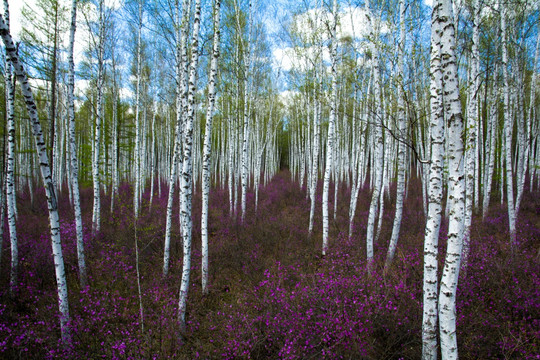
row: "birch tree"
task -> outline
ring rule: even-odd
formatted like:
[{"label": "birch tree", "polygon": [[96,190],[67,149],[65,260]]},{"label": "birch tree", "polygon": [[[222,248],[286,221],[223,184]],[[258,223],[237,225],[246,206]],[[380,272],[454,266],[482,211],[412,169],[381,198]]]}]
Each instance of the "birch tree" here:
[{"label": "birch tree", "polygon": [[[175,71],[177,85],[176,88],[176,97],[175,101],[176,109],[176,116],[174,137],[173,154],[170,167],[168,200],[167,205],[166,223],[164,251],[163,277],[168,275],[170,256],[170,241],[172,222],[172,212],[174,197],[174,191],[177,180],[178,163],[180,162],[182,147],[181,149],[182,139],[182,119],[184,88],[184,56],[186,46],[188,31],[188,27],[190,0],[184,0],[182,7],[183,15],[180,16],[179,0],[175,2],[176,32],[176,54],[175,58],[176,62]],[[182,17],[182,22],[179,21]]]},{"label": "birch tree", "polygon": [[37,111],[37,108],[28,78],[22,64],[19,60],[16,47],[13,41],[7,26],[2,15],[0,15],[0,35],[5,45],[6,51],[20,84],[29,117],[32,124],[32,130],[34,137],[36,148],[38,151],[42,181],[44,185],[48,208],[52,250],[55,269],[60,317],[61,333],[62,341],[66,344],[70,341],[69,326],[69,309],[67,287],[61,243],[60,234],[60,229],[55,188],[52,181],[46,148],[42,130]]},{"label": "birch tree", "polygon": [[197,74],[197,67],[199,56],[198,41],[199,43],[200,15],[201,9],[200,0],[196,0],[193,21],[193,29],[191,46],[191,58],[189,72],[189,87],[187,103],[188,105],[186,117],[186,121],[184,125],[183,162],[181,181],[180,213],[182,229],[183,247],[183,263],[181,283],[179,292],[178,313],[178,319],[182,333],[184,333],[186,328],[186,319],[185,319],[191,267],[192,213],[192,183],[193,179],[192,156],[194,109]]},{"label": "birch tree", "polygon": [[516,220],[514,203],[514,199],[512,163],[512,119],[510,111],[510,89],[508,69],[508,34],[506,22],[508,8],[499,0],[499,9],[501,9],[500,19],[501,25],[502,47],[503,86],[503,103],[504,125],[504,143],[506,186],[507,201],[510,241],[513,248],[516,242]]},{"label": "birch tree", "polygon": [[[242,141],[241,174],[241,221],[244,222],[246,209],[246,200],[248,177],[248,138],[250,133],[249,124],[249,81],[251,61],[251,45],[252,17],[251,0],[248,3],[248,17],[249,17],[247,29],[247,39],[243,46],[244,52],[244,90],[243,113],[243,132]],[[237,21],[239,22],[240,11],[237,10]],[[238,24],[238,29],[240,29],[240,24]]]},{"label": "birch tree", "polygon": [[[487,134],[486,139],[489,143],[488,150],[486,155],[484,177],[483,175],[484,183],[484,189],[482,211],[483,220],[485,219],[489,208],[489,204],[491,196],[492,181],[493,177],[496,154],[495,147],[497,139],[497,131],[496,127],[497,119],[498,90],[494,89],[494,87],[490,87],[488,96],[489,104],[487,115]],[[495,67],[494,73],[497,74],[497,67]],[[488,104],[485,105],[487,108]]]},{"label": "birch tree", "polygon": [[77,4],[78,0],[73,0],[71,11],[71,22],[68,53],[68,92],[67,96],[68,104],[70,159],[71,173],[70,184],[72,191],[72,195],[74,211],[76,229],[78,262],[81,287],[86,286],[87,282],[85,257],[84,248],[82,226],[80,199],[78,178],[79,174],[77,153],[75,131],[74,91],[74,76],[75,72],[74,59],[74,47],[76,27]]},{"label": "birch tree", "polygon": [[430,124],[431,148],[431,160],[429,172],[428,199],[428,208],[424,242],[423,293],[422,354],[422,359],[437,359],[437,337],[438,311],[437,307],[438,291],[438,242],[442,211],[443,183],[443,163],[445,135],[444,122],[443,94],[440,41],[441,43],[441,22],[439,21],[441,8],[440,2],[436,2],[433,7],[431,26],[430,88],[430,100],[431,120]]},{"label": "birch tree", "polygon": [[471,61],[469,76],[469,102],[467,108],[467,123],[465,159],[466,163],[466,198],[464,222],[463,243],[463,258],[462,265],[465,271],[469,250],[470,234],[470,230],[472,219],[474,200],[474,189],[476,157],[476,140],[478,118],[479,114],[478,103],[478,99],[480,88],[479,68],[480,64],[479,43],[479,22],[480,13],[477,0],[474,0],[472,4],[473,19]]},{"label": "birch tree", "polygon": [[[15,126],[14,122],[15,102],[15,78],[12,72],[12,66],[7,47],[6,49],[5,72],[6,106],[7,130],[8,134],[7,153],[6,186],[7,213],[11,252],[10,292],[12,296],[18,284],[18,243],[16,225],[16,212],[15,208],[16,204],[14,168],[15,164]],[[4,7],[5,25],[8,33],[9,31],[9,5],[7,0],[4,0]]]},{"label": "birch tree", "polygon": [[318,71],[322,66],[322,41],[318,37],[319,17],[317,12],[314,23],[314,32],[317,36],[317,54],[320,60],[318,65],[314,66],[313,71],[314,75],[313,106],[312,110],[313,128],[314,135],[313,136],[311,157],[311,169],[309,189],[310,203],[310,215],[308,232],[311,236],[313,229],[316,198],[316,191],[319,178],[319,156],[320,140],[321,126],[320,122],[321,112],[321,105],[320,98],[322,90],[322,71]]},{"label": "birch tree", "polygon": [[215,0],[214,4],[213,15],[214,32],[213,37],[212,58],[210,68],[210,75],[208,87],[208,106],[206,116],[205,135],[204,140],[202,172],[202,200],[201,223],[202,259],[201,273],[202,271],[202,290],[205,295],[208,291],[207,285],[208,283],[208,208],[210,184],[210,162],[212,139],[212,125],[216,91],[215,87],[218,65],[220,28],[220,0]]},{"label": "birch tree", "polygon": [[95,125],[93,147],[92,174],[93,182],[93,204],[92,233],[94,236],[100,231],[101,219],[101,200],[100,193],[101,183],[100,179],[101,143],[101,130],[104,113],[103,87],[104,83],[104,63],[105,27],[104,0],[99,0],[99,21],[97,51],[97,64],[98,68],[97,77],[97,101],[95,119]]},{"label": "birch tree", "polygon": [[143,1],[138,1],[138,12],[136,56],[136,77],[135,100],[135,159],[135,178],[134,201],[134,215],[137,220],[139,213],[139,204],[142,191],[141,186],[142,179],[141,178],[141,159],[142,155],[141,148],[141,133],[142,129],[140,117],[141,84],[142,70],[141,71],[142,63],[142,41],[141,39],[142,35],[143,13]]},{"label": "birch tree", "polygon": [[397,157],[398,169],[397,179],[396,206],[395,214],[390,242],[385,264],[385,271],[389,267],[394,257],[398,239],[402,217],[403,207],[403,203],[405,192],[405,153],[406,147],[405,143],[406,123],[406,117],[404,105],[404,77],[403,73],[404,59],[405,35],[405,0],[400,0],[400,40],[398,60],[398,86],[397,103],[398,119],[398,153]]},{"label": "birch tree", "polygon": [[112,154],[111,171],[112,175],[111,188],[111,198],[110,211],[112,214],[114,210],[115,198],[118,192],[118,187],[119,181],[118,177],[119,159],[119,146],[118,114],[119,92],[119,86],[117,66],[117,61],[114,43],[111,49],[112,85],[112,95],[113,101],[112,112],[112,142],[111,146],[112,150]]},{"label": "birch tree", "polygon": [[456,297],[463,243],[463,224],[465,209],[465,176],[463,160],[464,154],[462,109],[459,94],[457,63],[455,52],[455,30],[452,21],[452,0],[439,0],[435,6],[440,6],[438,20],[441,31],[440,45],[441,57],[441,68],[443,80],[443,89],[444,109],[448,131],[447,159],[448,177],[448,199],[450,203],[448,217],[448,231],[446,255],[441,281],[441,286],[439,294],[439,318],[441,351],[442,359],[458,359],[456,324]]},{"label": "birch tree", "polygon": [[379,60],[379,51],[377,42],[378,32],[374,27],[378,27],[377,21],[374,21],[372,12],[368,1],[366,1],[366,12],[370,29],[370,40],[372,41],[371,48],[372,57],[371,61],[372,65],[374,90],[374,123],[373,125],[375,133],[374,138],[374,145],[375,149],[374,158],[371,168],[373,183],[373,189],[368,218],[366,241],[368,268],[371,272],[373,259],[373,245],[375,225],[375,220],[378,209],[379,199],[381,193],[383,174],[383,141],[382,124],[378,123],[382,121],[381,96],[381,90]]},{"label": "birch tree", "polygon": [[322,248],[322,255],[326,255],[328,249],[329,227],[329,206],[328,202],[331,171],[333,163],[334,142],[335,120],[336,118],[337,104],[337,42],[336,31],[338,18],[337,7],[337,0],[334,0],[332,9],[333,21],[330,27],[330,47],[331,69],[332,82],[330,108],[330,115],[329,119],[325,168],[323,184],[322,206],[323,222],[323,231],[322,235],[323,239]]}]

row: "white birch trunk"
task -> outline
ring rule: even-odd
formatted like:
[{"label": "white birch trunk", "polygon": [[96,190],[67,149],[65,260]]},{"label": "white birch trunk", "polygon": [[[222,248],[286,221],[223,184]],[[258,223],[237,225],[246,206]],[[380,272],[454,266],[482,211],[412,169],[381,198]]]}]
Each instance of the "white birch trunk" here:
[{"label": "white birch trunk", "polygon": [[113,103],[112,110],[113,108],[112,121],[112,151],[111,172],[112,176],[111,187],[111,195],[110,212],[113,213],[114,209],[115,197],[117,193],[118,187],[118,118],[117,114],[118,94],[118,89],[116,77],[116,61],[115,57],[114,46],[113,46],[111,58],[112,56],[113,97]]},{"label": "white birch trunk", "polygon": [[218,59],[219,55],[220,17],[220,0],[215,0],[213,17],[214,27],[213,49],[208,90],[208,106],[206,116],[205,135],[203,149],[202,182],[202,199],[201,222],[202,260],[201,273],[202,271],[202,291],[204,294],[208,293],[207,283],[208,285],[208,214],[210,183],[210,163],[212,139],[212,123],[215,101],[215,83],[217,75]]},{"label": "white birch trunk", "polygon": [[2,15],[0,15],[0,34],[5,45],[6,51],[11,62],[16,75],[21,85],[22,92],[26,105],[29,117],[32,124],[32,130],[38,152],[40,164],[41,174],[44,185],[48,208],[52,250],[54,260],[60,316],[61,333],[62,341],[66,344],[70,342],[69,326],[69,310],[67,288],[62,251],[60,236],[60,229],[55,191],[52,181],[45,143],[42,130],[37,111],[37,108],[26,73],[22,65],[19,61],[16,48]]},{"label": "white birch trunk", "polygon": [[374,42],[372,45],[372,65],[375,103],[374,116],[374,122],[375,132],[374,143],[375,151],[371,169],[371,175],[373,179],[373,189],[368,218],[366,241],[366,247],[368,266],[368,272],[372,271],[374,253],[373,252],[373,245],[375,229],[375,219],[378,211],[379,197],[381,192],[383,171],[383,143],[382,124],[378,123],[382,121],[381,98],[381,91],[378,47],[375,36],[379,35],[374,30],[375,24],[372,18],[373,16],[369,5],[369,1],[366,1],[366,12],[369,16],[370,34]]},{"label": "white birch trunk", "polygon": [[139,209],[141,189],[141,158],[143,153],[141,147],[142,147],[141,140],[140,108],[140,97],[141,79],[142,75],[141,70],[141,60],[142,54],[141,49],[142,45],[141,41],[142,31],[143,2],[139,1],[137,44],[136,69],[136,76],[137,78],[135,96],[135,160],[135,188],[133,193],[134,199],[134,216],[137,220],[139,213]]},{"label": "white birch trunk", "polygon": [[[6,186],[6,195],[8,224],[10,240],[11,256],[10,287],[10,295],[14,297],[16,288],[18,285],[18,243],[16,227],[16,211],[15,180],[14,176],[15,166],[15,129],[14,118],[15,84],[14,77],[12,73],[12,66],[7,47],[6,49],[5,72],[6,106],[7,130],[8,134],[7,153]],[[4,8],[6,20],[5,24],[7,32],[9,32],[9,8],[7,0],[4,0]],[[0,226],[3,226],[3,222]]]},{"label": "white birch trunk", "polygon": [[94,199],[93,206],[92,232],[94,236],[100,231],[100,227],[101,219],[100,215],[101,211],[100,186],[100,159],[101,137],[101,128],[104,111],[103,102],[104,63],[105,20],[104,19],[104,8],[103,0],[100,0],[99,5],[99,29],[98,52],[98,63],[97,86],[97,109],[94,140],[93,147],[93,165],[92,169],[93,183],[93,195]]},{"label": "white birch trunk", "polygon": [[430,126],[431,146],[431,162],[429,172],[427,218],[425,230],[424,247],[423,296],[422,359],[437,360],[437,327],[438,311],[437,307],[438,289],[438,241],[442,214],[444,151],[445,132],[444,123],[443,97],[440,42],[441,38],[440,9],[441,5],[437,1],[433,8],[431,28],[430,93],[431,122]]},{"label": "white birch trunk", "polygon": [[472,219],[474,200],[474,190],[476,155],[476,147],[477,127],[479,114],[478,105],[478,98],[480,90],[479,65],[480,61],[479,47],[479,28],[480,14],[478,2],[474,0],[472,5],[473,9],[473,32],[472,41],[471,70],[469,74],[469,102],[467,108],[467,129],[466,140],[467,144],[465,152],[466,170],[466,177],[465,179],[466,187],[465,210],[463,236],[463,248],[462,267],[466,272],[467,260],[469,252],[470,234],[470,230]]},{"label": "white birch trunk", "polygon": [[331,63],[331,70],[332,82],[330,108],[329,126],[328,131],[326,156],[326,160],[323,184],[322,211],[323,216],[322,251],[322,256],[326,255],[328,249],[329,227],[329,215],[328,202],[331,171],[333,164],[334,134],[337,105],[337,40],[336,36],[337,20],[338,15],[337,10],[337,0],[333,0],[333,14],[334,18],[331,27],[331,47],[330,51]]},{"label": "white birch trunk", "polygon": [[184,16],[183,14],[182,26],[180,26],[180,11],[178,1],[176,4],[176,21],[177,19],[176,34],[177,39],[176,48],[176,75],[177,83],[175,132],[173,150],[173,155],[170,168],[168,197],[166,219],[166,224],[164,246],[163,277],[167,276],[169,271],[170,257],[170,246],[172,222],[172,212],[174,200],[174,192],[177,179],[178,164],[181,156],[182,124],[182,110],[183,112],[182,98],[184,95],[183,85],[184,67],[183,63],[184,59],[183,55],[187,40],[187,17],[189,13],[189,0],[184,0],[183,6]]},{"label": "white birch trunk", "polygon": [[154,191],[155,172],[155,168],[157,161],[157,156],[156,152],[155,147],[156,134],[155,123],[157,112],[157,106],[154,106],[154,110],[152,118],[152,122],[151,127],[152,127],[151,134],[152,139],[151,142],[151,147],[149,152],[150,164],[150,169],[151,182],[150,191],[149,208],[153,207],[152,206]]},{"label": "white birch trunk", "polygon": [[76,27],[77,0],[73,0],[71,11],[71,24],[69,41],[68,60],[69,69],[68,76],[68,107],[70,156],[71,170],[70,188],[72,189],[77,241],[77,249],[80,284],[83,289],[87,283],[86,266],[84,249],[81,212],[78,177],[78,164],[75,134],[74,88],[74,46]]},{"label": "white birch trunk", "polygon": [[320,104],[316,95],[313,100],[314,101],[313,108],[314,133],[313,144],[313,152],[311,153],[312,159],[311,175],[310,192],[310,217],[308,231],[309,235],[311,235],[313,230],[314,216],[316,200],[316,192],[319,174],[318,171],[318,167],[320,136]]},{"label": "white birch trunk", "polygon": [[504,130],[505,146],[504,150],[505,156],[505,162],[507,202],[509,224],[510,242],[513,248],[516,242],[516,220],[514,202],[513,178],[511,150],[512,148],[512,120],[510,112],[510,90],[508,68],[508,56],[507,52],[508,42],[508,37],[506,25],[507,7],[500,2],[499,3],[499,7],[501,10],[501,34],[503,43],[502,46],[502,55],[503,77],[504,85],[503,94],[504,98],[503,102],[504,114]]},{"label": "white birch trunk", "polygon": [[228,104],[228,113],[227,111],[229,121],[228,122],[228,179],[229,201],[229,214],[231,218],[235,215],[236,209],[234,205],[234,201],[233,197],[236,192],[234,185],[234,166],[234,148],[236,139],[235,138],[234,119],[230,113],[230,104]]},{"label": "white birch trunk", "polygon": [[184,333],[186,328],[186,319],[185,319],[191,269],[192,211],[192,178],[193,172],[191,155],[192,151],[193,135],[194,105],[195,99],[197,67],[199,55],[198,48],[200,21],[200,0],[196,0],[193,24],[193,32],[190,69],[189,77],[188,106],[188,111],[184,128],[183,161],[183,167],[181,179],[181,187],[180,210],[182,228],[183,248],[183,265],[181,283],[179,292],[178,313],[178,319],[182,333]]},{"label": "white birch trunk", "polygon": [[[496,125],[498,96],[490,96],[490,110],[488,113],[488,136],[485,138],[489,140],[489,149],[488,155],[489,161],[486,162],[486,174],[484,177],[484,192],[482,210],[483,208],[483,220],[486,216],[489,208],[494,167],[496,155],[495,148],[497,136]],[[491,90],[491,95],[493,94],[493,90]]]},{"label": "white birch trunk", "polygon": [[250,132],[249,127],[249,113],[248,109],[249,95],[249,85],[250,57],[251,35],[252,17],[251,2],[249,2],[248,8],[249,8],[248,12],[249,20],[247,30],[248,34],[246,43],[244,45],[245,52],[244,57],[245,64],[244,65],[244,92],[243,115],[243,131],[242,146],[241,169],[241,221],[244,222],[246,209],[246,199],[248,176],[248,137]]},{"label": "white birch trunk", "polygon": [[393,260],[398,241],[403,209],[403,203],[405,192],[405,152],[406,148],[404,143],[406,131],[406,115],[404,105],[404,95],[402,92],[405,86],[403,72],[404,61],[405,31],[405,11],[406,9],[404,0],[400,0],[400,43],[398,65],[398,125],[398,149],[397,160],[398,166],[396,200],[396,207],[391,238],[385,263],[385,270],[386,272]]},{"label": "white birch trunk", "polygon": [[457,60],[454,52],[456,40],[453,23],[447,20],[452,17],[451,0],[442,0],[440,4],[440,15],[438,19],[441,30],[440,46],[441,50],[441,65],[443,76],[443,87],[444,109],[447,116],[448,142],[447,150],[448,186],[449,200],[450,204],[446,257],[442,275],[439,297],[439,319],[441,350],[442,359],[458,359],[456,324],[456,296],[462,252],[463,238],[463,218],[465,210],[465,176],[463,160],[464,155],[463,132],[463,121],[459,90],[457,70]]}]

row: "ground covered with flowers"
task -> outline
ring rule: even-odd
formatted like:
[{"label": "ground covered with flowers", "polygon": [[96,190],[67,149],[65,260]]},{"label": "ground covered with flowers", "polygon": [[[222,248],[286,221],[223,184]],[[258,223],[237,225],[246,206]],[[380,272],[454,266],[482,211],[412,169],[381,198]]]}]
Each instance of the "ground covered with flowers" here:
[{"label": "ground covered with flowers", "polygon": [[[360,193],[353,238],[347,238],[349,191],[344,185],[339,190],[336,216],[331,222],[331,241],[329,255],[321,258],[321,192],[319,188],[314,234],[308,236],[309,206],[305,189],[291,179],[289,172],[282,172],[260,189],[259,204],[255,211],[253,193],[248,194],[248,211],[243,224],[230,214],[228,194],[225,189],[212,189],[210,200],[210,289],[208,295],[202,296],[200,282],[200,192],[194,195],[194,223],[192,284],[190,289],[186,332],[180,333],[176,316],[182,257],[178,225],[173,232],[171,272],[167,279],[161,277],[167,196],[166,186],[162,184],[161,195],[156,184],[151,206],[149,190],[145,193],[136,238],[131,187],[123,184],[115,203],[115,212],[110,214],[110,193],[103,194],[102,232],[94,238],[90,234],[92,192],[89,188],[82,191],[89,286],[82,289],[78,284],[74,221],[66,189],[60,196],[61,233],[69,288],[72,344],[66,347],[61,345],[57,301],[46,206],[42,190],[32,201],[27,193],[18,193],[18,219],[20,278],[14,296],[9,296],[9,241],[5,227],[0,275],[0,359],[208,359],[418,359],[421,355],[422,279],[424,219],[418,181],[411,181],[404,210],[402,227],[395,261],[387,273],[382,272],[393,219],[394,199],[387,199],[381,233],[375,246],[376,262],[372,276],[367,275],[364,244],[370,194],[366,187]],[[459,353],[461,358],[537,359],[540,346],[540,191],[526,191],[518,221],[518,246],[512,251],[508,241],[506,206],[494,198],[487,217],[475,216],[473,220],[469,262],[460,279],[457,304]],[[136,276],[135,237],[139,246],[143,311],[141,322]],[[441,267],[444,259],[446,223],[442,224],[440,237]],[[174,218],[178,220],[178,206],[176,202]],[[330,197],[333,210],[333,190]]]}]

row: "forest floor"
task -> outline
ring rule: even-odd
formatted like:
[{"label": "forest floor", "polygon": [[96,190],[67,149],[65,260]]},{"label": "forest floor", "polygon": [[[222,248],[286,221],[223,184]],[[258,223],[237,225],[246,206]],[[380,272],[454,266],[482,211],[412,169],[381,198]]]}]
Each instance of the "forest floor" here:
[{"label": "forest floor", "polygon": [[[390,236],[395,202],[386,198],[381,234],[375,245],[375,270],[370,277],[366,273],[365,236],[370,197],[367,188],[362,189],[359,197],[353,238],[347,239],[350,189],[339,187],[336,217],[331,221],[329,254],[321,258],[321,190],[318,191],[314,233],[308,237],[309,206],[305,191],[284,170],[260,190],[258,210],[254,206],[254,194],[249,191],[247,215],[243,224],[229,214],[228,192],[224,189],[212,189],[210,199],[210,289],[208,295],[202,296],[200,281],[200,190],[193,197],[193,257],[186,332],[181,335],[177,323],[177,306],[182,264],[182,248],[178,231],[178,202],[175,206],[170,275],[163,280],[162,270],[167,192],[164,184],[159,195],[157,185],[151,206],[148,191],[144,194],[141,215],[137,222],[137,239],[140,252],[143,322],[140,317],[135,266],[135,231],[131,187],[123,185],[116,200],[114,213],[110,213],[110,194],[103,194],[102,231],[94,239],[90,234],[92,190],[88,188],[81,191],[89,284],[85,289],[78,285],[75,230],[67,189],[59,197],[62,241],[68,279],[72,343],[70,347],[61,346],[56,291],[46,205],[42,189],[31,202],[28,193],[18,193],[19,282],[14,297],[9,296],[9,234],[5,227],[0,276],[0,358],[13,359],[192,359],[196,358],[231,359],[419,359],[421,355],[422,286],[424,218],[419,182],[412,180],[406,201],[397,253],[391,269],[384,276],[382,269]],[[457,299],[457,323],[459,354],[462,359],[537,359],[540,347],[540,191],[526,191],[519,214],[517,229],[518,245],[513,252],[509,244],[506,206],[494,198],[485,222],[480,215],[474,217],[471,234],[471,251],[466,271],[461,273]],[[447,224],[443,222],[439,245],[441,270],[444,259]],[[329,203],[333,210],[333,189]]]}]

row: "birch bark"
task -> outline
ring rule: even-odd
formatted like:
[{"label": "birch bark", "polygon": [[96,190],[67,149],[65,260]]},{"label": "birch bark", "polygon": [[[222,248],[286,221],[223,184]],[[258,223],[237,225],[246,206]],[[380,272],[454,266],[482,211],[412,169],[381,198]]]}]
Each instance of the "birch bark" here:
[{"label": "birch bark", "polygon": [[176,106],[175,137],[174,135],[173,155],[169,179],[169,187],[167,207],[166,224],[164,247],[163,278],[168,275],[170,259],[170,247],[172,220],[172,210],[173,206],[175,185],[177,181],[177,173],[181,156],[182,132],[182,119],[184,88],[183,90],[184,76],[184,56],[187,39],[188,15],[189,17],[190,0],[184,0],[182,8],[184,13],[182,17],[182,25],[180,25],[180,12],[178,0],[176,2],[175,7],[177,23],[176,32],[177,43],[176,44],[176,77],[177,83]]},{"label": "birch bark", "polygon": [[373,264],[373,244],[375,229],[375,219],[378,211],[379,197],[381,192],[383,171],[383,141],[382,126],[378,121],[382,121],[381,98],[381,90],[378,47],[376,36],[378,35],[375,30],[375,22],[370,8],[369,1],[366,1],[366,13],[368,17],[370,29],[370,37],[374,42],[371,47],[372,51],[372,63],[374,94],[374,125],[375,130],[374,145],[375,149],[373,165],[371,169],[373,181],[373,189],[368,218],[366,238],[366,247],[368,266],[368,271],[371,272]]},{"label": "birch bark", "polygon": [[334,137],[337,101],[337,42],[336,33],[338,13],[337,12],[337,0],[333,0],[333,22],[331,26],[331,42],[330,46],[331,68],[332,83],[330,107],[329,127],[328,132],[325,169],[323,185],[322,211],[323,217],[323,231],[322,235],[323,239],[322,248],[322,256],[326,255],[328,249],[329,227],[329,206],[328,202],[331,171],[333,164]]},{"label": "birch bark", "polygon": [[[498,96],[492,93],[497,91],[492,89],[490,91],[490,109],[487,116],[488,126],[488,136],[485,138],[489,140],[489,148],[487,157],[490,161],[486,161],[486,174],[484,177],[484,193],[482,209],[483,219],[486,217],[489,207],[494,169],[496,154],[495,148],[497,136],[496,125]],[[498,73],[496,69],[494,73]]]},{"label": "birch bark", "polygon": [[0,15],[0,33],[6,49],[7,54],[12,64],[15,74],[19,81],[30,120],[32,124],[32,130],[39,156],[41,175],[44,185],[48,208],[52,250],[55,267],[55,271],[60,314],[61,336],[65,345],[70,341],[69,327],[69,310],[67,288],[60,236],[60,230],[55,189],[52,181],[47,152],[42,130],[37,111],[37,108],[26,73],[22,65],[19,61],[16,48],[2,15]]},{"label": "birch bark", "polygon": [[192,214],[192,177],[193,171],[191,153],[192,155],[194,108],[197,73],[197,66],[199,57],[198,44],[199,40],[200,18],[201,7],[200,0],[196,0],[194,17],[193,22],[193,27],[190,69],[189,73],[188,110],[184,127],[183,162],[181,181],[180,213],[181,217],[183,245],[183,265],[181,283],[179,292],[178,315],[178,319],[182,333],[184,333],[186,328],[186,321],[185,319],[191,269]]},{"label": "birch bark", "polygon": [[398,65],[398,103],[397,107],[398,115],[398,150],[397,159],[398,167],[397,182],[396,207],[391,238],[385,264],[385,272],[389,267],[393,260],[398,240],[403,210],[403,203],[405,192],[405,151],[406,117],[404,105],[404,96],[403,91],[405,86],[403,72],[404,63],[405,29],[405,13],[406,9],[404,0],[400,0],[399,4],[400,8],[400,41]]},{"label": "birch bark", "polygon": [[104,65],[104,44],[105,38],[104,5],[103,0],[99,0],[99,29],[98,52],[98,63],[97,86],[97,109],[93,149],[93,164],[92,168],[93,182],[93,195],[94,199],[93,206],[92,234],[95,236],[100,230],[101,217],[100,216],[101,210],[100,187],[100,160],[101,138],[101,129],[104,112],[103,101]]},{"label": "birch bark", "polygon": [[[319,174],[318,165],[319,156],[320,132],[320,105],[317,94],[317,89],[313,92],[315,92],[313,102],[313,118],[314,126],[313,149],[311,154],[312,158],[311,176],[310,174],[311,182],[309,187],[310,191],[310,217],[308,231],[309,235],[311,235],[313,230],[314,217],[316,198],[316,192]],[[322,77],[320,81],[322,83]]]},{"label": "birch bark", "polygon": [[202,290],[204,294],[208,293],[207,283],[208,285],[208,212],[210,184],[210,163],[212,139],[212,124],[215,101],[215,83],[217,75],[218,59],[219,55],[220,19],[220,0],[215,0],[214,5],[213,13],[214,32],[212,56],[209,82],[208,89],[208,106],[206,116],[205,135],[203,148],[202,191],[201,229],[202,253],[202,264],[201,268],[202,276]]},{"label": "birch bark", "polygon": [[[246,209],[246,199],[248,176],[248,137],[250,132],[249,127],[249,114],[248,110],[249,96],[249,76],[251,57],[250,47],[251,37],[252,18],[251,1],[249,1],[248,10],[249,20],[247,30],[248,33],[247,40],[244,45],[245,54],[244,55],[244,91],[243,114],[243,128],[242,147],[241,170],[241,221],[244,222]],[[238,25],[239,29],[240,25]]]},{"label": "birch bark", "polygon": [[440,15],[438,20],[441,28],[440,46],[441,50],[441,65],[443,76],[443,88],[444,110],[447,117],[448,141],[447,149],[448,185],[448,198],[450,203],[448,217],[449,218],[446,256],[441,281],[439,296],[439,318],[441,353],[442,359],[458,359],[456,324],[456,297],[463,243],[463,219],[465,211],[465,175],[463,161],[464,154],[463,131],[463,121],[461,104],[459,96],[459,88],[457,72],[457,62],[455,52],[455,45],[456,41],[454,25],[451,21],[452,15],[452,0],[442,0],[440,4]]},{"label": "birch bark", "polygon": [[137,78],[135,96],[135,155],[135,178],[134,201],[134,216],[137,220],[139,213],[139,208],[141,189],[141,159],[142,155],[141,148],[141,135],[140,112],[140,103],[141,81],[142,74],[141,69],[142,45],[141,41],[142,31],[143,2],[139,0],[138,18],[137,45],[136,68],[136,76]]},{"label": "birch bark", "polygon": [[480,13],[478,1],[474,0],[472,5],[473,9],[473,32],[472,41],[471,70],[469,76],[469,103],[467,107],[467,130],[466,139],[467,145],[465,150],[466,172],[466,177],[465,179],[466,187],[465,210],[463,236],[463,245],[462,268],[466,272],[467,260],[469,251],[470,233],[474,201],[474,190],[476,155],[476,148],[477,126],[479,113],[478,106],[478,98],[480,91],[479,66],[480,59],[479,48],[479,29]]},{"label": "birch bark", "polygon": [[510,241],[513,248],[516,242],[516,220],[514,203],[514,199],[512,161],[512,120],[510,112],[510,90],[508,68],[508,36],[506,23],[506,19],[508,8],[499,0],[499,9],[501,9],[501,17],[502,55],[503,77],[504,86],[503,90],[504,128],[505,147],[504,150],[505,156],[506,188],[509,225]]},{"label": "birch bark", "polygon": [[[10,240],[11,256],[10,287],[10,293],[12,297],[18,284],[18,241],[16,227],[16,207],[15,184],[14,172],[15,170],[15,132],[14,115],[15,85],[15,79],[12,72],[12,64],[6,47],[5,72],[6,104],[8,141],[7,146],[6,192],[7,214]],[[5,24],[8,33],[9,31],[9,5],[7,0],[4,0]]]},{"label": "birch bark", "polygon": [[70,156],[71,168],[71,177],[70,181],[73,195],[74,215],[75,219],[77,243],[77,249],[79,273],[81,287],[85,287],[87,283],[86,267],[83,238],[80,199],[78,177],[79,170],[78,165],[75,131],[74,91],[74,46],[76,26],[77,0],[73,0],[71,11],[71,23],[68,54],[68,64],[69,68],[68,77],[68,107],[69,129]]},{"label": "birch bark", "polygon": [[113,101],[112,128],[112,162],[111,171],[112,175],[111,192],[111,197],[110,212],[113,213],[114,209],[115,197],[118,191],[118,159],[119,155],[118,146],[118,104],[119,96],[117,76],[116,63],[115,51],[113,46],[111,51],[112,65],[113,97]]},{"label": "birch bark", "polygon": [[436,1],[433,8],[431,28],[430,90],[431,121],[430,125],[431,147],[431,162],[429,171],[427,217],[425,230],[424,247],[423,294],[422,359],[437,359],[437,326],[438,312],[437,308],[438,286],[438,240],[442,214],[444,145],[445,137],[443,101],[443,93],[440,44],[441,38],[441,24],[439,20],[441,4]]}]

